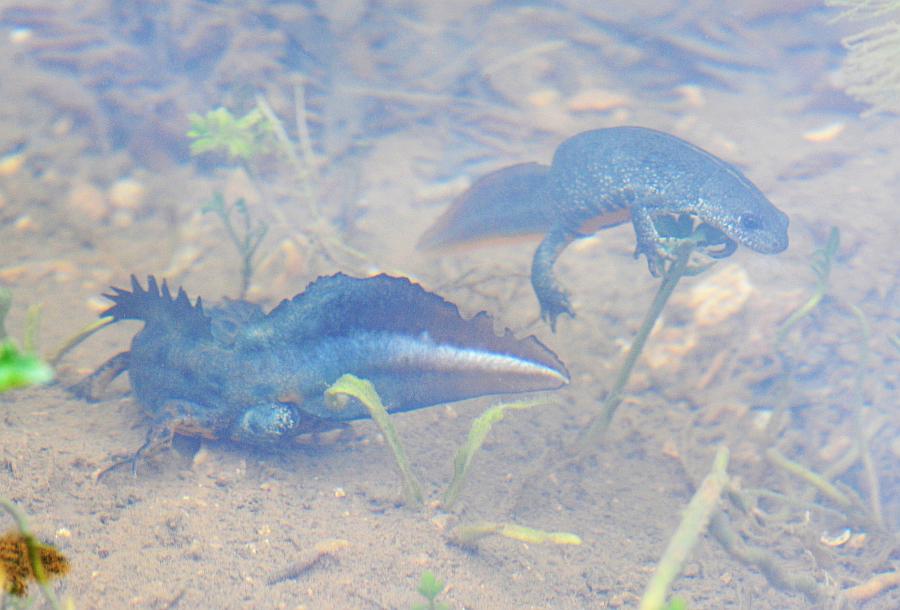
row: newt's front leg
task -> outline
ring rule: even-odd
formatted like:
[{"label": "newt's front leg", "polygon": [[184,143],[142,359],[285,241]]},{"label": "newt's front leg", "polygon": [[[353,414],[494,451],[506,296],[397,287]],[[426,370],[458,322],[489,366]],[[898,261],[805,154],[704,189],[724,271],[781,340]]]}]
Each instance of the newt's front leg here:
[{"label": "newt's front leg", "polygon": [[542,319],[550,324],[551,330],[555,332],[556,321],[559,315],[564,314],[574,317],[575,313],[571,306],[567,295],[559,286],[553,274],[553,266],[560,255],[565,249],[578,235],[558,225],[546,235],[534,254],[532,266],[531,279],[534,290],[540,304]]},{"label": "newt's front leg", "polygon": [[94,479],[98,480],[110,472],[124,465],[130,465],[133,476],[137,476],[137,465],[139,461],[170,447],[175,434],[187,436],[214,439],[218,438],[215,412],[207,406],[181,399],[164,401],[152,422],[144,443],[134,452],[128,456],[114,458],[110,464],[94,473]]}]

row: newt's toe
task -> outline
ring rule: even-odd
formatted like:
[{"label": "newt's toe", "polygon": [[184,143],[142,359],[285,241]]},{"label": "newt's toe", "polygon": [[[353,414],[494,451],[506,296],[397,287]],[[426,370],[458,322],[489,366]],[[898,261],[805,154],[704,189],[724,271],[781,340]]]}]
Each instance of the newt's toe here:
[{"label": "newt's toe", "polygon": [[541,299],[541,319],[548,323],[555,334],[556,328],[556,321],[560,315],[565,314],[573,318],[575,317],[575,313],[572,308],[567,294],[561,291],[553,291],[548,297]]}]

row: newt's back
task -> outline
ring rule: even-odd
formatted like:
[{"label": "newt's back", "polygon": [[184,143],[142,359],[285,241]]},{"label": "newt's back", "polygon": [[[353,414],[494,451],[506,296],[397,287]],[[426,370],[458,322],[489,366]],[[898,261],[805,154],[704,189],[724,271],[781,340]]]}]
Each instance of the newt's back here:
[{"label": "newt's back", "polygon": [[[545,193],[545,204],[555,209],[559,223],[574,233],[589,234],[600,228],[628,220],[636,207],[646,208],[656,213],[690,213],[719,229],[738,242],[762,253],[777,253],[787,246],[787,217],[770,203],[762,193],[735,167],[686,141],[665,133],[641,127],[617,127],[583,132],[563,142],[555,153]],[[609,221],[618,214],[617,222]]]}]

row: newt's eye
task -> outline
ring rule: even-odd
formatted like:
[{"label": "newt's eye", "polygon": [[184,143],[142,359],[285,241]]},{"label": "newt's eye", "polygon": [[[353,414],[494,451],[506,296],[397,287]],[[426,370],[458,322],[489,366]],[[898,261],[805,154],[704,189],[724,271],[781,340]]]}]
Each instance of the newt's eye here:
[{"label": "newt's eye", "polygon": [[755,231],[762,228],[762,223],[759,217],[753,214],[743,214],[738,217],[738,222],[741,228],[748,231]]}]

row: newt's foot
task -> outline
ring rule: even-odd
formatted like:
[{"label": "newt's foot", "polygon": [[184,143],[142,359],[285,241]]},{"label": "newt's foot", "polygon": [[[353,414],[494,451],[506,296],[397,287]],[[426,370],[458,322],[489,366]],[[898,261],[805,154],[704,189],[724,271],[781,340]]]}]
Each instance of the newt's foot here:
[{"label": "newt's foot", "polygon": [[554,289],[543,295],[538,295],[541,309],[541,319],[548,323],[555,334],[556,328],[556,322],[558,317],[562,314],[566,314],[573,318],[576,316],[571,306],[569,299],[566,293],[558,289]]},{"label": "newt's foot", "polygon": [[128,455],[113,457],[108,465],[95,471],[92,476],[95,483],[109,473],[122,467],[130,465],[131,475],[137,477],[137,466],[139,461],[170,447],[174,436],[174,431],[169,425],[152,427],[148,432],[147,437],[143,445],[134,452]]},{"label": "newt's foot", "polygon": [[667,263],[675,260],[675,256],[665,242],[668,240],[661,239],[648,244],[643,244],[639,243],[634,254],[635,259],[639,258],[642,254],[646,256],[649,271],[653,277],[660,277],[666,272]]}]

